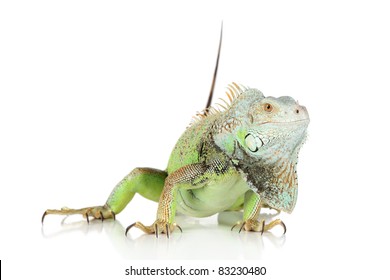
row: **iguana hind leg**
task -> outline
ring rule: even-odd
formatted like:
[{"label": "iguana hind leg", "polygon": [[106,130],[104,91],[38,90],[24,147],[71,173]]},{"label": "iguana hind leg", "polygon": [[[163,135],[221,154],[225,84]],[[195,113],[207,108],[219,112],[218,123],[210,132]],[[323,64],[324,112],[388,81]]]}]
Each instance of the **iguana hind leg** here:
[{"label": "iguana hind leg", "polygon": [[85,207],[87,208],[75,209],[63,208],[59,210],[55,210],[49,209],[45,211],[42,217],[42,224],[45,217],[50,214],[63,215],[69,215],[80,214],[84,216],[89,223],[89,217],[104,220],[104,219],[115,218],[116,214],[120,213],[132,199],[136,193],[137,193],[150,200],[158,202],[162,191],[167,173],[158,169],[148,168],[136,168],[115,186],[106,202],[103,206]]},{"label": "iguana hind leg", "polygon": [[58,210],[59,209],[49,209],[45,211],[42,217],[42,223],[43,223],[46,216],[54,214],[55,215],[71,215],[80,214],[85,218],[86,218],[89,224],[89,217],[93,217],[97,219],[101,219],[102,221],[105,219],[111,218],[115,219],[115,212],[110,209],[105,205],[103,206],[96,206],[77,209],[73,209],[65,207],[62,208]]}]

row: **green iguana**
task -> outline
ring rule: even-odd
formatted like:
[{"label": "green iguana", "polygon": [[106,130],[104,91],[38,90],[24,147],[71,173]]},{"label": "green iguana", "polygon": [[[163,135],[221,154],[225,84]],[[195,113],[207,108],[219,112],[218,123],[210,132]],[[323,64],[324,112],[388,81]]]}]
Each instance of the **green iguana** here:
[{"label": "green iguana", "polygon": [[263,233],[277,225],[283,226],[285,234],[287,228],[279,218],[267,224],[258,218],[261,208],[265,207],[291,213],[296,203],[298,186],[296,170],[298,153],[306,137],[309,118],[306,108],[298,104],[293,98],[286,96],[277,98],[265,96],[257,89],[240,86],[234,83],[228,86],[227,96],[229,101],[217,108],[210,106],[218,65],[222,35],[222,30],[213,82],[206,109],[196,115],[195,119],[179,139],[171,154],[166,171],[149,168],[136,168],[117,184],[104,205],[79,209],[45,210],[41,222],[49,214],[59,214],[64,215],[81,214],[89,221],[89,216],[102,220],[112,218],[121,212],[137,193],[148,199],[158,202],[157,219],[150,227],[137,222],[127,227],[126,232],[133,227],[139,228],[146,233],[158,235],[163,232],[168,236],[176,227],[182,230],[175,222],[175,215],[177,211],[186,215],[197,217],[207,217],[226,210],[243,210],[243,221],[233,226],[241,225],[240,230],[254,231]]}]

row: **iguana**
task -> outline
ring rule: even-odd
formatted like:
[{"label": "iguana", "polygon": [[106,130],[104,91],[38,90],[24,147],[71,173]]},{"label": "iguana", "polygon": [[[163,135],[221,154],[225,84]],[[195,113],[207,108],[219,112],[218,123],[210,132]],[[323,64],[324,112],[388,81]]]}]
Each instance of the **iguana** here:
[{"label": "iguana", "polygon": [[137,222],[127,227],[126,232],[133,227],[139,228],[146,233],[158,235],[163,232],[169,236],[176,227],[181,231],[181,227],[174,222],[176,212],[195,217],[207,217],[226,210],[243,210],[243,220],[235,225],[241,225],[240,230],[264,232],[280,224],[286,230],[285,224],[279,219],[274,220],[267,224],[258,218],[261,208],[265,207],[291,213],[296,203],[298,187],[296,169],[299,151],[306,138],[309,116],[305,107],[298,104],[293,98],[286,96],[277,98],[264,96],[259,90],[234,84],[228,85],[227,100],[217,108],[210,105],[217,71],[222,38],[222,31],[212,87],[206,109],[196,115],[195,119],[178,140],[170,156],[167,168],[163,170],[148,168],[135,168],[121,181],[115,187],[104,205],[79,209],[46,210],[42,217],[42,223],[47,214],[59,214],[64,215],[81,214],[89,221],[89,217],[103,220],[113,218],[122,211],[137,193],[150,200],[158,202],[157,220],[150,226]]}]

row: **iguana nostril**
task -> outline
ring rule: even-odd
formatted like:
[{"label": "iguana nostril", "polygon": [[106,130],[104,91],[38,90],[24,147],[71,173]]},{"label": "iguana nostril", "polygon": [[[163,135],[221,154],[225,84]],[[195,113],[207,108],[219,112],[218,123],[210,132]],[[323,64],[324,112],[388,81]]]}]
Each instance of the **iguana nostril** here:
[{"label": "iguana nostril", "polygon": [[299,108],[298,110],[297,108],[295,111],[296,114],[299,114],[300,112]]}]

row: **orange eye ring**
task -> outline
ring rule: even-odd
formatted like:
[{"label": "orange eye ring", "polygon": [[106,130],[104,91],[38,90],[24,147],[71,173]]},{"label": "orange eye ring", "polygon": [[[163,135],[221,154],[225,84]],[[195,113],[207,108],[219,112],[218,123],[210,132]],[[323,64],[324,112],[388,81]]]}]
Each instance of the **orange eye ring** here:
[{"label": "orange eye ring", "polygon": [[273,111],[273,107],[270,103],[266,103],[263,105],[264,111],[268,112],[272,112]]}]

